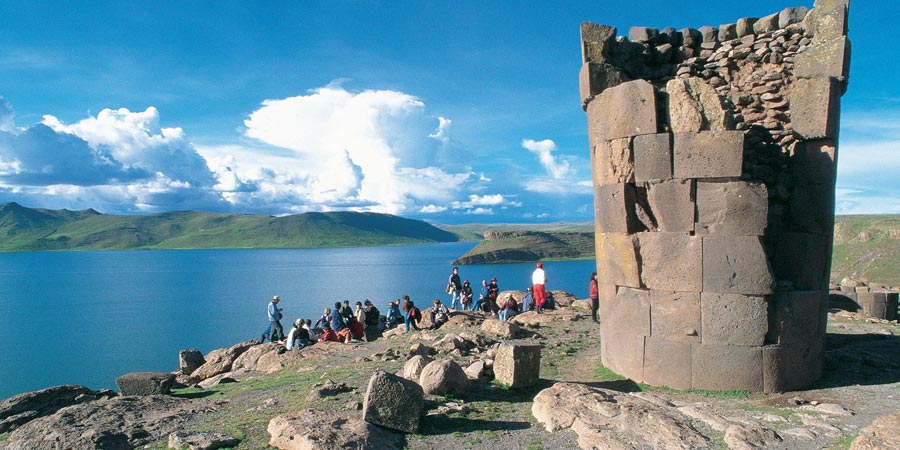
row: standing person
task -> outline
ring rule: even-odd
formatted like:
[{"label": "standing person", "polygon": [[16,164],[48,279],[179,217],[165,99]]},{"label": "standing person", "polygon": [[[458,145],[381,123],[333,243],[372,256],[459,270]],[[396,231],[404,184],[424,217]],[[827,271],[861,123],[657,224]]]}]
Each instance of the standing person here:
[{"label": "standing person", "polygon": [[535,305],[539,314],[542,313],[545,305],[545,286],[547,279],[542,262],[537,262],[535,270],[532,275],[533,293],[535,301]]},{"label": "standing person", "polygon": [[282,317],[282,308],[278,307],[278,303],[280,302],[280,297],[276,294],[268,306],[267,311],[268,320],[270,321],[271,331],[269,338],[272,342],[283,340],[285,338],[280,320]]},{"label": "standing person", "polygon": [[414,306],[414,302],[410,300],[408,295],[404,296],[403,310],[405,313],[405,317],[406,329],[407,333],[412,327],[415,331],[419,331],[420,329],[417,324],[418,321],[421,320],[421,314],[418,308]]},{"label": "standing person", "polygon": [[496,317],[499,312],[499,306],[497,303],[499,293],[499,289],[496,277],[492,277],[491,282],[488,286],[487,307],[486,312],[489,311],[491,312],[492,316]]},{"label": "standing person", "polygon": [[463,286],[459,274],[458,267],[454,267],[450,276],[449,277],[447,291],[451,296],[451,302],[450,309],[455,309],[458,302],[461,310],[462,307],[461,296]]},{"label": "standing person", "polygon": [[597,276],[597,272],[592,272],[589,284],[589,295],[591,302],[591,308],[592,318],[595,323],[599,323],[598,317],[599,301],[599,292]]},{"label": "standing person", "polygon": [[482,280],[482,285],[478,302],[474,309],[478,311],[486,311],[488,310],[486,306],[489,292],[488,285],[486,280]]},{"label": "standing person", "polygon": [[346,323],[341,313],[341,306],[340,302],[335,302],[335,306],[331,313],[330,321],[331,329],[336,332],[344,328]]},{"label": "standing person", "polygon": [[382,335],[379,324],[381,317],[380,312],[368,298],[365,302],[365,319],[364,323],[365,327],[365,334],[366,340],[370,342],[375,340]]},{"label": "standing person", "polygon": [[473,300],[473,291],[468,280],[465,280],[463,284],[461,297],[462,309],[465,310],[469,310],[474,309]]},{"label": "standing person", "polygon": [[449,320],[449,311],[446,306],[444,306],[438,298],[435,298],[433,303],[434,303],[431,311],[430,316],[432,324],[428,329],[437,329]]}]

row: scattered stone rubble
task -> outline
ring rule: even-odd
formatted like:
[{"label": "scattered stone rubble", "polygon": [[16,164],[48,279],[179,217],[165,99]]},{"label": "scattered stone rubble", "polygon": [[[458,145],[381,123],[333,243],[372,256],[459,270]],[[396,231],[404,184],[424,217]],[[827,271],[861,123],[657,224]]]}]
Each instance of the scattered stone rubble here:
[{"label": "scattered stone rubble", "polygon": [[616,38],[616,28],[590,23],[582,24],[583,64],[580,75],[582,103],[587,114],[595,201],[597,265],[600,284],[602,362],[610,369],[637,381],[683,389],[744,390],[774,392],[805,387],[820,377],[827,312],[840,97],[847,88],[850,44],[847,35],[848,0],[817,0],[814,9],[792,8],[761,18],[743,18],[732,24],[681,30],[632,27],[627,38]]}]

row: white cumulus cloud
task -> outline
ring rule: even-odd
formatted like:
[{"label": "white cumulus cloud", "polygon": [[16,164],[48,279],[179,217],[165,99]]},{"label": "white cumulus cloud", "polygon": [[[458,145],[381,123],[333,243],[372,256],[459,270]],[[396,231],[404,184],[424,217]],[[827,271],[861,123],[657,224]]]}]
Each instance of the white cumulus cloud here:
[{"label": "white cumulus cloud", "polygon": [[563,179],[569,172],[570,166],[568,161],[558,161],[553,152],[557,150],[557,146],[553,140],[547,139],[541,141],[537,141],[530,139],[524,139],[521,144],[523,148],[537,155],[540,163],[554,179]]}]

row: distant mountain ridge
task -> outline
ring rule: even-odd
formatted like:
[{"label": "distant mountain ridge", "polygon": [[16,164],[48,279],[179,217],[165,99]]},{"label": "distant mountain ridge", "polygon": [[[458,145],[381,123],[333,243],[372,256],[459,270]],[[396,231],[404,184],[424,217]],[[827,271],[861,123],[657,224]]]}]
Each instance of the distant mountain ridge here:
[{"label": "distant mountain ridge", "polygon": [[130,216],[102,214],[92,209],[81,211],[34,209],[13,202],[0,205],[0,251],[68,250],[81,249],[164,249],[187,248],[301,248],[370,246],[459,241],[458,235],[422,221],[376,213],[338,212],[308,213],[279,217],[260,215],[214,213],[194,211],[180,211]]},{"label": "distant mountain ridge", "polygon": [[485,230],[484,235],[484,240],[466,254],[455,260],[453,264],[465,265],[470,264],[493,264],[535,261],[546,259],[564,259],[591,258],[595,257],[594,236],[593,232],[579,232],[557,231],[552,232],[523,230]]}]

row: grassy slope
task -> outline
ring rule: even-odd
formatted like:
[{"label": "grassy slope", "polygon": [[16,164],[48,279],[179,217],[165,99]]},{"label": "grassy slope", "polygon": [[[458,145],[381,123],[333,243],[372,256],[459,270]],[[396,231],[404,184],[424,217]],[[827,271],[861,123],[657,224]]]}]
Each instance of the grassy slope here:
[{"label": "grassy slope", "polygon": [[900,215],[853,215],[836,217],[835,235],[832,265],[832,278],[838,280],[849,275],[895,286],[900,286]]},{"label": "grassy slope", "polygon": [[457,241],[457,235],[422,222],[383,214],[342,212],[312,213],[281,217],[258,215],[240,215],[186,211],[137,216],[103,215],[90,210],[77,212],[31,209],[12,203],[0,205],[0,251],[84,249],[181,248],[275,248],[337,247]]},{"label": "grassy slope", "polygon": [[531,261],[542,259],[558,259],[589,258],[595,256],[593,233],[563,232],[534,232],[524,236],[481,241],[481,243],[453,263],[457,264],[504,263],[510,262]]}]

